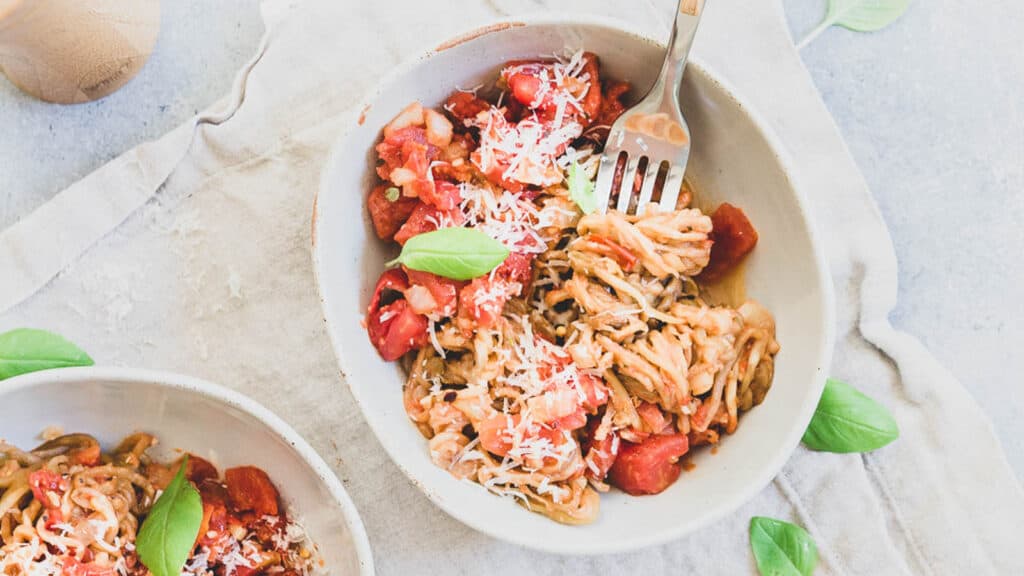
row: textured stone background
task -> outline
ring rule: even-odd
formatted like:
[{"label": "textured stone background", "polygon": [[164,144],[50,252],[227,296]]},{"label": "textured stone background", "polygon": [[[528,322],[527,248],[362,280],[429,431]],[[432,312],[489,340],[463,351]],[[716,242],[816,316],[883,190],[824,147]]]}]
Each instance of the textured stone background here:
[{"label": "textured stone background", "polygon": [[[904,18],[883,32],[865,35],[834,28],[803,50],[803,57],[864,174],[891,229],[900,265],[900,302],[892,322],[919,338],[958,376],[990,414],[1019,476],[1024,472],[1024,394],[1020,390],[1024,356],[1016,351],[1024,342],[1024,259],[1019,251],[1024,243],[1024,53],[1018,30],[1024,29],[1024,5],[1016,0],[990,0],[970,6],[958,0],[917,0]],[[63,188],[134,145],[158,137],[208,105],[229,89],[234,73],[254,51],[262,31],[257,0],[177,0],[163,3],[162,33],[155,54],[139,76],[119,92],[99,102],[64,108],[30,100],[0,77],[0,228],[11,224]],[[815,25],[824,10],[824,0],[784,0],[795,39]]]}]

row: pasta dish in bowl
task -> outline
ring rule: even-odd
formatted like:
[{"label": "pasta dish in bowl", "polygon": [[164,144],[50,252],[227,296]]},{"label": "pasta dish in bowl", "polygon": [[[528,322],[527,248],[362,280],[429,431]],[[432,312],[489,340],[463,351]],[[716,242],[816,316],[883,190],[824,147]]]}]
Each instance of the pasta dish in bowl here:
[{"label": "pasta dish in bowl", "polygon": [[183,573],[190,575],[218,574],[244,576],[271,574],[302,576],[322,573],[319,554],[301,526],[287,517],[276,487],[262,469],[245,465],[226,470],[223,480],[213,464],[193,454],[166,465],[152,459],[149,450],[158,440],[148,433],[135,433],[123,439],[110,453],[103,453],[97,438],[81,433],[55,435],[51,430],[45,442],[28,451],[0,441],[0,574],[61,574],[75,576],[149,575],[137,546],[140,530],[162,492],[167,490],[179,468],[184,467],[186,479],[197,488],[201,498],[202,519],[194,549],[187,559]]},{"label": "pasta dish in bowl", "polygon": [[[770,386],[777,345],[772,314],[755,301],[714,302],[701,287],[731,274],[757,242],[757,233],[741,209],[725,203],[709,215],[690,205],[695,195],[687,187],[674,211],[661,211],[655,203],[637,215],[594,211],[586,199],[608,129],[625,107],[620,98],[631,88],[627,83],[602,77],[598,55],[580,50],[563,57],[510,62],[500,68],[494,97],[455,89],[438,111],[414,101],[386,125],[377,147],[379,183],[369,193],[368,206],[378,238],[431,253],[430,259],[414,258],[381,274],[366,314],[368,337],[385,360],[404,359],[410,375],[404,387],[404,409],[426,437],[433,462],[458,477],[473,480],[559,522],[590,523],[598,517],[598,494],[614,486],[632,495],[661,493],[681,475],[679,460],[691,447],[714,443],[737,428],[739,413],[761,402]],[[504,249],[507,255],[471,272],[457,269],[471,254],[448,247],[437,232],[467,227]]]},{"label": "pasta dish in bowl", "polygon": [[362,523],[339,481],[310,447],[280,419],[245,396],[198,379],[170,374],[118,368],[70,368],[25,374],[5,381],[0,389],[0,416],[5,423],[0,442],[0,573],[9,576],[179,576],[311,576],[325,574],[373,575],[372,556]]},{"label": "pasta dish in bowl", "polygon": [[[478,530],[518,544],[559,553],[602,553],[630,550],[687,534],[739,506],[770,480],[797,444],[820,393],[831,342],[831,293],[824,262],[782,151],[761,123],[699,61],[689,70],[681,95],[695,146],[677,209],[633,215],[595,210],[590,196],[596,161],[611,121],[653,81],[661,48],[604,20],[540,18],[488,28],[407,65],[383,81],[336,146],[322,180],[313,221],[314,261],[327,324],[347,383],[382,445],[417,487],[447,512]],[[350,224],[356,212],[365,213],[363,227]]]}]

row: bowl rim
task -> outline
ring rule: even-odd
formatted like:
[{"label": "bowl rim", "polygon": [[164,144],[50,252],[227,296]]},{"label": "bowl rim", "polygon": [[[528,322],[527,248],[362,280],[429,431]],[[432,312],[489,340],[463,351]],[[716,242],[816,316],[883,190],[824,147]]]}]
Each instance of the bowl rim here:
[{"label": "bowl rim", "polygon": [[388,88],[428,59],[451,47],[515,27],[556,26],[581,26],[594,27],[622,33],[665,49],[665,41],[653,38],[633,24],[618,18],[600,15],[581,15],[562,12],[545,12],[498,18],[454,35],[434,48],[419,51],[384,75],[366,91],[360,101],[342,116],[341,129],[333,143],[313,200],[311,224],[312,259],[315,279],[327,330],[344,380],[367,423],[392,461],[427,498],[451,517],[478,531],[497,539],[540,551],[564,555],[602,555],[629,552],[682,538],[733,513],[763,490],[780,472],[798,446],[824,389],[827,370],[831,363],[835,339],[835,295],[830,270],[822,242],[798,173],[786,147],[766,119],[742,98],[734,87],[700,57],[691,57],[686,67],[718,87],[751,122],[767,143],[792,191],[800,216],[806,227],[821,295],[823,314],[819,323],[823,333],[819,346],[815,370],[816,376],[784,439],[758,477],[752,476],[745,488],[723,498],[697,521],[639,536],[624,535],[613,543],[571,544],[533,539],[525,535],[497,530],[492,525],[462,514],[458,505],[442,499],[425,487],[420,479],[405,467],[401,458],[404,448],[393,441],[380,422],[368,418],[359,390],[349,382],[350,369],[342,337],[327,319],[327,287],[321,273],[322,260],[328,256],[327,249],[317,241],[322,205],[318,202],[320,194],[330,187],[330,181],[344,144],[358,125],[362,125],[365,114]]},{"label": "bowl rim", "polygon": [[199,378],[171,372],[142,369],[102,366],[91,366],[43,370],[13,377],[0,384],[0,403],[9,394],[51,384],[74,385],[98,381],[120,384],[142,383],[176,391],[196,393],[216,402],[239,410],[263,424],[295,450],[298,454],[313,470],[340,506],[345,523],[351,533],[362,576],[371,576],[375,573],[373,556],[366,530],[355,504],[337,477],[322,458],[301,435],[282,419],[261,404],[242,393]]}]

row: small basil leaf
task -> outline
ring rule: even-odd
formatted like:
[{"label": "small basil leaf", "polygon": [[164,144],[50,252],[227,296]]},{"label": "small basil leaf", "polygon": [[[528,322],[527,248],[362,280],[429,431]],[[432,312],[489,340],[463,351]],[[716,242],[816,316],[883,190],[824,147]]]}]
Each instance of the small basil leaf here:
[{"label": "small basil leaf", "polygon": [[510,251],[502,244],[481,231],[473,228],[452,227],[440,229],[414,236],[406,242],[399,257],[387,265],[401,264],[410,269],[432,273],[447,278],[458,280],[469,280],[486,274],[504,262]]},{"label": "small basil leaf", "polygon": [[797,45],[797,49],[801,49],[807,45],[828,29],[837,25],[857,32],[871,32],[881,30],[894,22],[908,10],[911,0],[828,0],[827,10],[823,21],[806,35]]},{"label": "small basil leaf", "polygon": [[577,205],[584,214],[592,214],[598,209],[595,193],[595,184],[587,176],[585,172],[578,163],[574,162],[569,168],[567,182],[570,197]]},{"label": "small basil leaf", "polygon": [[811,575],[818,561],[818,551],[813,540],[805,530],[798,526],[782,521],[765,517],[753,517],[750,522],[749,531],[750,544],[759,572],[762,576],[807,576]]},{"label": "small basil leaf", "polygon": [[46,369],[79,366],[88,366],[94,363],[88,355],[74,344],[56,334],[42,330],[22,328],[0,334],[0,380],[18,375]]},{"label": "small basil leaf", "polygon": [[907,11],[911,0],[830,0],[825,20],[852,30],[862,32],[868,32],[880,30],[891,24]]},{"label": "small basil leaf", "polygon": [[803,443],[813,450],[841,453],[866,452],[880,448],[890,443],[899,436],[899,429],[894,419],[886,408],[847,384],[833,379],[829,379],[810,424],[803,437]]},{"label": "small basil leaf", "polygon": [[136,543],[136,548],[140,559],[153,576],[179,576],[193,549],[202,523],[203,509],[200,494],[185,477],[188,459],[186,455],[177,474],[152,507],[139,532]]}]

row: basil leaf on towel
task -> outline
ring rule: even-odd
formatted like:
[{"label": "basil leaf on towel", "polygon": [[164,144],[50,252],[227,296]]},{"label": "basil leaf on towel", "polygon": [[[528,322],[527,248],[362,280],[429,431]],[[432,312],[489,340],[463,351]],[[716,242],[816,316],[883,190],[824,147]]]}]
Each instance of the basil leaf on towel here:
[{"label": "basil leaf on towel", "polygon": [[808,44],[823,32],[829,28],[836,25],[860,32],[869,32],[881,30],[894,22],[908,10],[911,0],[829,0],[825,17],[821,23],[816,27],[797,45],[798,49]]},{"label": "basil leaf on towel", "polygon": [[203,508],[200,494],[184,476],[189,458],[186,454],[175,477],[153,505],[138,534],[136,548],[142,562],[154,576],[179,576],[193,550],[201,526],[203,515]]},{"label": "basil leaf on towel", "polygon": [[818,552],[814,541],[804,529],[793,524],[767,517],[753,517],[750,522],[749,531],[750,544],[759,572],[763,576],[807,576],[811,575],[818,561]]},{"label": "basil leaf on towel", "polygon": [[866,452],[880,448],[890,443],[899,436],[898,427],[894,419],[887,409],[849,385],[834,379],[829,379],[812,419],[803,437],[804,444],[814,450],[841,453]]},{"label": "basil leaf on towel", "polygon": [[88,366],[94,363],[88,355],[74,344],[56,334],[42,330],[25,328],[20,328],[0,334],[0,380],[23,374],[47,369],[78,366]]},{"label": "basil leaf on towel", "polygon": [[595,193],[595,183],[589,179],[585,172],[579,164],[575,162],[570,166],[568,171],[567,184],[570,197],[577,205],[584,214],[593,214],[598,208]]},{"label": "basil leaf on towel", "polygon": [[421,271],[456,280],[469,280],[486,274],[504,262],[510,251],[502,244],[481,231],[473,228],[452,227],[439,229],[411,237],[405,244],[399,257],[387,265],[392,266],[400,263],[410,269]]}]

